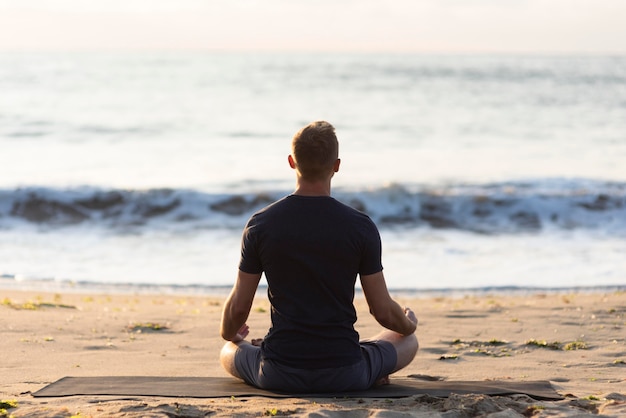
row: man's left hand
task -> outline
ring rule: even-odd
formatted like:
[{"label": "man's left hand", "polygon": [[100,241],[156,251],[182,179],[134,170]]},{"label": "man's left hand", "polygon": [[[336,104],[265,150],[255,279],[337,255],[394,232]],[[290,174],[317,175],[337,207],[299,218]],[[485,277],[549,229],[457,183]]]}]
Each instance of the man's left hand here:
[{"label": "man's left hand", "polygon": [[231,341],[231,342],[236,343],[243,341],[247,336],[249,333],[249,325],[245,324],[241,326],[241,327],[237,332],[235,336]]}]

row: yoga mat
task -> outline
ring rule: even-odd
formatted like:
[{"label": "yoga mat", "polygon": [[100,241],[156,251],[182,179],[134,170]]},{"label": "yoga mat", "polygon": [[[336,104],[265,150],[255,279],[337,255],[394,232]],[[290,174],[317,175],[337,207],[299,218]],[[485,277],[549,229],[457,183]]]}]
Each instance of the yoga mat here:
[{"label": "yoga mat", "polygon": [[224,377],[173,377],[151,376],[104,376],[100,377],[65,377],[48,385],[31,395],[35,397],[57,397],[83,395],[150,396],[199,398],[238,397],[260,396],[277,398],[292,397],[344,397],[367,398],[398,398],[424,394],[439,397],[447,397],[451,394],[475,394],[496,395],[525,394],[533,398],[543,400],[559,400],[564,399],[553,388],[548,381],[528,381],[522,382],[500,381],[427,381],[410,378],[391,378],[391,384],[356,392],[291,394],[258,389],[250,386],[234,378]]}]

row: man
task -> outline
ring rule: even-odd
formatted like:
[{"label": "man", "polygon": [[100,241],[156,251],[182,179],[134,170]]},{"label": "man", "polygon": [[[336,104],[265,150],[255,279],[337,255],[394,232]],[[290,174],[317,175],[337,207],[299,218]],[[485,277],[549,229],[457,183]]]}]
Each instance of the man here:
[{"label": "man", "polygon": [[[253,215],[244,229],[239,270],[235,284],[224,305],[221,324],[221,336],[228,341],[222,349],[220,359],[226,371],[256,387],[293,392],[329,392],[360,390],[388,382],[388,375],[406,366],[413,360],[418,348],[415,332],[418,320],[412,310],[399,306],[389,295],[382,270],[380,237],[377,228],[368,216],[331,198],[331,179],[339,169],[338,143],[333,126],[327,122],[319,121],[307,125],[294,136],[288,162],[296,174],[296,191]],[[262,272],[267,278],[272,326],[263,340],[244,341],[250,331],[246,323]],[[357,318],[353,303],[357,274],[371,313],[386,330],[367,340],[361,341],[353,326]]]}]

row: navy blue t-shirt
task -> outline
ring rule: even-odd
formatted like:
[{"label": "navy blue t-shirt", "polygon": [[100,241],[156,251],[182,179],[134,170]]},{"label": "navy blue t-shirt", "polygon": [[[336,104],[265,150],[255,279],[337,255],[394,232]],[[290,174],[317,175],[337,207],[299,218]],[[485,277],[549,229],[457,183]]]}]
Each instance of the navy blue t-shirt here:
[{"label": "navy blue t-shirt", "polygon": [[356,276],[372,274],[382,271],[380,235],[375,225],[368,216],[330,197],[313,197],[289,195],[253,215],[244,229],[239,269],[250,274],[264,272],[268,283],[268,296],[272,306],[271,315],[272,325],[261,347],[263,356],[291,367],[306,369],[328,368],[355,364],[360,358],[359,334],[354,330],[356,314],[353,304]]}]

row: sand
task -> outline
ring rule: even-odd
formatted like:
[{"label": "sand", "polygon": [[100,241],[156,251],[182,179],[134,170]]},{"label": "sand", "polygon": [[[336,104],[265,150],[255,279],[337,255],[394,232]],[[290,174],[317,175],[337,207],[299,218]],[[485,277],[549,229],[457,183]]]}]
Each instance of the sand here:
[{"label": "sand", "polygon": [[[0,400],[16,402],[5,406],[7,415],[18,417],[200,417],[245,416],[386,417],[438,416],[449,417],[483,416],[496,417],[543,416],[626,416],[626,292],[510,295],[499,294],[479,296],[421,298],[396,296],[399,303],[414,308],[420,321],[418,332],[420,351],[411,365],[397,374],[401,376],[420,375],[449,380],[549,380],[565,399],[561,401],[536,401],[524,395],[492,397],[481,395],[455,395],[445,399],[423,396],[395,399],[294,398],[280,399],[260,397],[204,399],[152,397],[76,396],[60,398],[34,398],[30,394],[65,376],[139,375],[160,376],[228,376],[219,365],[218,354],[223,342],[217,334],[223,296],[207,296],[53,293],[0,290],[0,337],[1,347]],[[269,304],[264,297],[257,297],[249,321],[252,337],[262,337],[269,324]],[[363,338],[372,335],[381,329],[369,314],[364,299],[358,298],[355,303],[359,314],[357,329]]]}]

